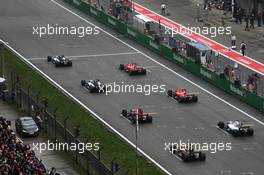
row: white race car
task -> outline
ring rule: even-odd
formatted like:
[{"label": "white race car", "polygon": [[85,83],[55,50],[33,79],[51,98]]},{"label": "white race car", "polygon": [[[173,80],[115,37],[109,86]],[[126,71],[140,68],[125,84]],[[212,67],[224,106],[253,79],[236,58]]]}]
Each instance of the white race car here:
[{"label": "white race car", "polygon": [[69,59],[67,57],[66,59],[64,55],[61,55],[57,56],[53,56],[55,57],[49,56],[47,56],[47,61],[52,63],[56,66],[54,67],[68,67],[72,66],[72,61]]},{"label": "white race car", "polygon": [[252,125],[242,121],[236,120],[234,121],[229,121],[225,123],[221,121],[217,124],[219,128],[224,130],[231,134],[231,135],[236,136],[253,136],[254,132],[253,127],[252,129]]},{"label": "white race car", "polygon": [[97,80],[91,80],[87,81],[85,80],[81,80],[81,86],[82,86],[88,90],[90,91],[88,92],[95,93],[104,93],[106,91],[106,87],[102,82],[101,84],[100,80],[96,79]]}]

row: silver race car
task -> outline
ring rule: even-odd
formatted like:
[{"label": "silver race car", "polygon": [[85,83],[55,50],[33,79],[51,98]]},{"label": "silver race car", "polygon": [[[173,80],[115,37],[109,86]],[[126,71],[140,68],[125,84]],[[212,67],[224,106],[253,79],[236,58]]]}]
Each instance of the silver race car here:
[{"label": "silver race car", "polygon": [[49,56],[47,56],[47,61],[52,63],[56,66],[54,67],[71,67],[72,65],[72,61],[69,59],[67,57],[66,59],[64,55],[61,55],[57,56],[53,56],[55,57]]},{"label": "silver race car", "polygon": [[226,123],[222,121],[218,122],[217,126],[221,129],[229,133],[234,136],[253,136],[254,132],[254,131],[251,124],[248,123],[243,121],[236,120],[234,121],[230,121],[226,122]]}]

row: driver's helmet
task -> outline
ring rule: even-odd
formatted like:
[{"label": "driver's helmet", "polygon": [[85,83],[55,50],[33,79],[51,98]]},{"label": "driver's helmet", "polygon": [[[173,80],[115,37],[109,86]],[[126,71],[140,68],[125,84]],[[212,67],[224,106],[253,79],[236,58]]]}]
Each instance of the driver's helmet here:
[{"label": "driver's helmet", "polygon": [[237,119],[236,122],[235,120],[233,124],[236,126],[239,126],[240,124],[240,123]]}]

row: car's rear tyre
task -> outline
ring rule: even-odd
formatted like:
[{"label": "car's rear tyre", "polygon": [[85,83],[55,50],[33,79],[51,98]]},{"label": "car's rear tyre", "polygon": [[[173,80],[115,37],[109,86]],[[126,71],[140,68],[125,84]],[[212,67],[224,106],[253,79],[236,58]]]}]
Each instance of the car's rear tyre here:
[{"label": "car's rear tyre", "polygon": [[201,161],[205,161],[206,160],[206,156],[205,153],[201,153],[199,154],[199,158]]},{"label": "car's rear tyre", "polygon": [[253,136],[254,132],[255,131],[251,128],[249,128],[247,132],[249,136]]},{"label": "car's rear tyre", "polygon": [[81,80],[81,85],[84,86],[86,85],[86,81],[85,80]]},{"label": "car's rear tyre", "polygon": [[123,109],[121,113],[124,117],[127,117],[127,110]]},{"label": "car's rear tyre", "polygon": [[124,70],[124,64],[120,64],[119,68],[121,71]]},{"label": "car's rear tyre", "polygon": [[72,67],[72,61],[69,61],[69,66]]},{"label": "car's rear tyre", "polygon": [[47,60],[49,63],[52,59],[52,57],[51,56],[47,56]]},{"label": "car's rear tyre", "polygon": [[184,103],[185,99],[181,97],[179,97],[178,100],[179,103]]},{"label": "car's rear tyre", "polygon": [[153,117],[151,116],[147,116],[147,121],[150,123],[152,123],[153,119]]},{"label": "car's rear tyre", "polygon": [[217,122],[219,123],[217,124],[220,129],[223,129],[225,125],[224,122],[220,121],[221,122]]},{"label": "car's rear tyre", "polygon": [[193,96],[193,102],[197,102],[198,100],[198,96]]},{"label": "car's rear tyre", "polygon": [[146,75],[147,73],[146,69],[145,68],[142,72],[143,75]]},{"label": "car's rear tyre", "polygon": [[132,71],[130,71],[128,72],[130,76],[134,75],[134,72]]}]

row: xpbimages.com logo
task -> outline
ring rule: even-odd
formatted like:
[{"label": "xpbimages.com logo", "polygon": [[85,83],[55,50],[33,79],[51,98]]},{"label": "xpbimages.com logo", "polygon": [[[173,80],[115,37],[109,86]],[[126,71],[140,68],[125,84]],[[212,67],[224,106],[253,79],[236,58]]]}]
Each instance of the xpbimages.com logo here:
[{"label": "xpbimages.com logo", "polygon": [[232,30],[231,26],[223,27],[222,26],[218,27],[213,26],[209,27],[205,26],[201,27],[197,26],[198,27],[190,26],[189,23],[187,27],[180,25],[178,28],[174,27],[168,28],[170,27],[165,27],[165,35],[169,35],[172,37],[180,33],[184,35],[191,35],[195,33],[212,37],[216,37],[220,35],[231,35],[232,33],[231,28]]},{"label": "xpbimages.com logo", "polygon": [[73,26],[60,26],[57,24],[53,25],[47,24],[47,26],[33,26],[33,30],[32,34],[39,37],[43,37],[55,35],[70,35],[77,36],[80,38],[82,38],[86,36],[87,35],[97,35],[101,32],[100,31],[98,27],[84,26],[77,26],[79,27]]},{"label": "xpbimages.com logo", "polygon": [[55,141],[57,142],[51,142],[49,139],[47,142],[37,143],[33,143],[33,151],[37,151],[37,152],[41,153],[45,151],[76,151],[81,154],[85,152],[86,151],[90,151],[92,150],[97,151],[100,149],[99,145],[101,144],[97,143],[85,143],[81,142],[77,143],[72,142],[70,143],[66,143]]},{"label": "xpbimages.com logo", "polygon": [[206,151],[210,152],[210,153],[214,154],[219,151],[230,151],[232,148],[232,143],[213,142],[209,143],[205,142],[201,143],[197,142],[190,142],[190,140],[184,141],[180,140],[179,142],[168,142],[164,143],[164,147],[165,151],[168,151],[172,153],[175,151],[195,150]]},{"label": "xpbimages.com logo", "polygon": [[90,80],[88,81],[82,80],[81,83],[84,88],[91,92],[95,92],[102,93],[106,95],[108,95],[114,93],[133,93],[142,94],[148,96],[152,94],[158,93],[162,93],[166,92],[166,85],[160,84],[161,85],[155,84],[125,84],[124,82],[118,83],[115,82],[106,84],[101,83],[99,80]]},{"label": "xpbimages.com logo", "polygon": [[166,91],[165,86],[167,85],[161,85],[151,84],[153,85],[147,84],[135,84],[137,85],[131,84],[124,84],[123,82],[119,83],[113,82],[115,83],[109,84],[107,84],[105,90],[105,94],[107,95],[111,93],[134,93],[143,94],[147,96],[152,94],[155,93],[163,93]]}]

